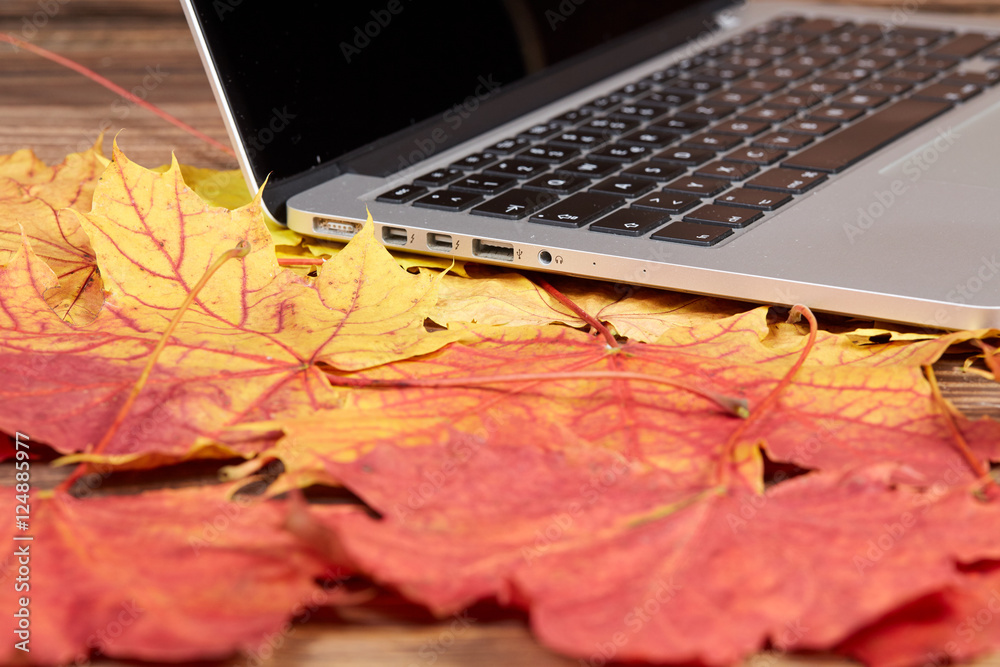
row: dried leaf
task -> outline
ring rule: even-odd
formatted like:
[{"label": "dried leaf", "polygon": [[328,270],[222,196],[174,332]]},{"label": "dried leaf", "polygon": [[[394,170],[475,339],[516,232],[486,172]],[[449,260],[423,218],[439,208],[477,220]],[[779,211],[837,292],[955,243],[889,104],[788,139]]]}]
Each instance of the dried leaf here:
[{"label": "dried leaf", "polygon": [[[276,634],[295,613],[325,603],[327,593],[314,582],[317,577],[334,578],[339,574],[284,528],[286,503],[228,499],[229,488],[203,487],[80,500],[58,492],[54,497],[32,498],[29,530],[17,532],[13,519],[7,522],[2,534],[12,556],[0,566],[0,576],[5,581],[0,598],[9,615],[27,607],[31,634],[4,643],[0,657],[7,665],[18,655],[38,664],[83,663],[94,649],[104,656],[157,661],[174,661],[225,657],[237,651],[258,648],[267,637]],[[0,503],[6,515],[14,517],[14,492],[9,488]],[[29,564],[30,575],[16,588],[19,557]],[[13,644],[27,638],[31,654],[22,654]],[[15,541],[26,534],[31,540]]]},{"label": "dried leaf", "polygon": [[[211,445],[223,430],[238,423],[307,414],[315,409],[336,407],[340,399],[317,365],[353,370],[439,349],[455,337],[447,332],[428,333],[422,325],[436,297],[434,280],[402,271],[373,238],[370,229],[323,267],[314,287],[277,266],[271,239],[261,220],[259,200],[233,212],[208,206],[185,186],[177,167],[158,175],[131,163],[117,151],[95,195],[93,212],[79,217],[91,240],[108,294],[96,321],[78,329],[63,324],[40,299],[53,282],[52,276],[27,245],[0,276],[0,364],[10,376],[0,417],[3,428],[26,430],[63,452],[88,451],[107,431],[159,339],[194,286],[217,257],[245,240],[251,248],[247,257],[227,262],[198,294],[162,354],[146,388],[105,451],[98,453],[123,461],[154,453],[168,458],[188,456],[192,447]],[[230,430],[230,451],[253,451],[254,444],[238,445],[243,436]]]},{"label": "dried leaf", "polygon": [[947,589],[963,580],[956,561],[998,557],[1000,547],[991,531],[1000,516],[1000,505],[979,503],[966,491],[923,490],[897,485],[895,467],[831,474],[812,474],[779,484],[761,496],[740,485],[679,487],[670,472],[646,469],[599,450],[556,451],[509,442],[478,443],[455,439],[443,446],[406,449],[383,445],[356,462],[331,467],[344,484],[383,516],[379,519],[343,513],[325,519],[353,564],[443,616],[489,596],[529,609],[536,635],[553,649],[581,659],[731,665],[770,642],[784,650],[825,649],[913,599]]}]

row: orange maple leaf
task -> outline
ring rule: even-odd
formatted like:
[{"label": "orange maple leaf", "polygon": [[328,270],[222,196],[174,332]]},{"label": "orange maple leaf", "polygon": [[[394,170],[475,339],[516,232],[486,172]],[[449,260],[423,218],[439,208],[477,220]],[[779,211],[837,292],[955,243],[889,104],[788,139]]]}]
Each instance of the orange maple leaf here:
[{"label": "orange maple leaf", "polygon": [[[770,408],[756,411],[801,355],[806,339],[793,324],[768,324],[766,307],[724,320],[668,330],[655,344],[629,343],[610,349],[601,338],[562,327],[468,327],[462,341],[434,354],[354,374],[332,373],[333,383],[358,388],[335,413],[321,412],[282,422],[287,437],[263,455],[280,458],[290,470],[305,473],[304,483],[322,479],[329,461],[350,461],[382,442],[408,447],[441,444],[458,432],[490,443],[495,439],[541,448],[588,446],[611,450],[671,473],[679,486],[712,483],[728,450],[760,443],[770,458],[810,469],[836,470],[867,463],[892,462],[908,465],[932,482],[965,483],[975,476],[959,451],[922,370],[955,341],[975,333],[956,334],[927,343],[857,346],[843,335],[821,332],[802,367]],[[991,420],[970,421],[956,417],[976,456],[984,460],[1000,458],[1000,425]],[[740,420],[707,396],[690,389],[747,400],[752,422],[739,434]],[[631,371],[643,377],[614,376]],[[674,381],[682,386],[659,383],[655,380]]]},{"label": "orange maple leaf", "polygon": [[[284,527],[288,512],[287,503],[228,497],[233,488],[209,487],[153,491],[136,495],[78,499],[59,492],[53,497],[32,497],[28,531],[18,531],[10,520],[0,534],[9,546],[0,565],[0,600],[18,629],[17,611],[26,609],[29,632],[3,644],[0,660],[9,665],[15,656],[29,657],[36,664],[80,664],[96,650],[99,655],[169,662],[227,656],[239,650],[253,651],[280,633],[291,616],[328,603],[328,591],[316,585],[316,578],[338,580],[342,571],[334,569]],[[12,488],[0,501],[0,508],[13,518],[15,501]],[[24,654],[13,645],[27,639],[30,653]],[[26,563],[30,576],[18,578],[19,568]]]},{"label": "orange maple leaf", "polygon": [[[2,390],[6,401],[0,412],[2,428],[25,430],[63,452],[86,451],[102,439],[161,336],[213,260],[241,242],[250,246],[248,256],[225,263],[198,294],[169,339],[146,386],[106,449],[90,456],[124,461],[152,454],[168,459],[186,456],[194,446],[210,446],[224,430],[242,422],[293,416],[339,405],[342,391],[331,387],[319,365],[352,371],[436,350],[456,337],[448,332],[428,333],[423,324],[435,300],[436,280],[404,272],[372,237],[371,226],[333,260],[323,265],[314,285],[279,267],[261,214],[259,198],[235,212],[211,207],[186,187],[176,164],[160,175],[130,163],[115,147],[115,156],[94,196],[93,211],[78,217],[91,241],[107,292],[101,315],[83,327],[70,327],[54,314],[42,298],[55,279],[27,241],[0,277],[0,365],[11,380]],[[239,444],[246,436],[229,429],[229,451],[253,451],[253,444]]]},{"label": "orange maple leaf", "polygon": [[459,439],[440,446],[406,449],[384,444],[356,462],[332,466],[343,483],[382,516],[378,520],[360,512],[327,512],[325,519],[351,564],[443,616],[488,597],[529,609],[535,634],[551,648],[596,665],[618,660],[722,665],[735,663],[770,642],[781,651],[826,649],[913,599],[961,585],[965,577],[957,563],[996,558],[1000,552],[994,533],[1000,505],[976,502],[966,491],[911,487],[912,474],[896,466],[879,466],[838,473],[814,473],[781,483],[760,495],[743,485],[678,487],[674,476],[658,469],[646,470],[601,450],[548,451],[511,441],[483,444]]}]

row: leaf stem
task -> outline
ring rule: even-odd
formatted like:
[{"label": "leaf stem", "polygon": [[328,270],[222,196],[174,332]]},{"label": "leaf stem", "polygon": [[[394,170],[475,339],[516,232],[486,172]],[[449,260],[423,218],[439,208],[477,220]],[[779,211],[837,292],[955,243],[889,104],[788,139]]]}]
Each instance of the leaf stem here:
[{"label": "leaf stem", "polygon": [[955,420],[955,410],[945,398],[942,393],[932,366],[926,364],[923,369],[930,386],[934,402],[938,406],[942,413],[955,445],[979,480],[984,482],[984,486],[997,486],[989,471],[971,450]]},{"label": "leaf stem", "polygon": [[809,308],[803,305],[795,305],[791,310],[788,321],[793,324],[801,316],[806,319],[809,325],[809,332],[807,340],[797,360],[778,383],[753,411],[751,416],[739,425],[730,436],[726,445],[727,455],[722,459],[719,471],[720,482],[725,483],[728,472],[728,465],[732,457],[732,453],[742,437],[758,422],[777,401],[779,396],[791,383],[797,373],[803,365],[814,347],[818,331],[818,322]]},{"label": "leaf stem", "polygon": [[26,41],[6,33],[0,33],[0,40],[24,49],[51,61],[77,72],[135,104],[148,110],[175,126],[235,158],[236,154],[231,148],[212,138],[150,103],[115,84],[109,80],[86,67],[72,60]]},{"label": "leaf stem", "polygon": [[484,385],[519,382],[532,382],[552,380],[613,379],[630,380],[665,385],[693,393],[715,403],[727,412],[745,419],[749,414],[746,401],[705,390],[677,381],[656,376],[624,371],[577,371],[557,372],[527,373],[466,378],[384,379],[358,378],[332,374],[327,374],[331,384],[338,386],[361,387],[415,387],[434,388],[480,386]]},{"label": "leaf stem", "polygon": [[325,264],[326,260],[319,258],[307,258],[290,257],[286,258],[277,258],[278,265],[283,266],[315,265],[321,265]]},{"label": "leaf stem", "polygon": [[609,347],[613,349],[621,347],[618,342],[607,327],[596,318],[589,314],[544,279],[540,277],[536,277],[536,281],[539,286],[579,317],[592,326],[605,338]]},{"label": "leaf stem", "polygon": [[114,437],[145,385],[162,351],[187,310],[200,291],[212,276],[230,259],[246,256],[250,250],[250,245],[246,240],[238,242],[237,246],[223,253],[206,271],[190,291],[184,301],[179,307],[148,358],[146,365],[114,420],[99,443],[93,448],[92,453],[100,453]]}]

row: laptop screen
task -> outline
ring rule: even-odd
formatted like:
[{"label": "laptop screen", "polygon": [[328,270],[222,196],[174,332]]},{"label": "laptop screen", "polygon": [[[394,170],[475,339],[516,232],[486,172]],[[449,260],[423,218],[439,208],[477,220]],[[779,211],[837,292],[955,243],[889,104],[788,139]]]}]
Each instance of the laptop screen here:
[{"label": "laptop screen", "polygon": [[[253,0],[194,0],[196,11],[258,183],[270,173],[272,186],[291,176],[335,162],[339,169],[385,176],[464,139],[468,132],[483,125],[480,108],[505,97],[509,99],[527,83],[606,46],[625,43],[638,31],[650,32],[669,17],[693,4],[695,0],[498,0],[417,2],[412,0],[261,2]],[[420,126],[430,129],[400,144],[402,137]],[[614,73],[590,66],[593,80]],[[536,87],[534,107],[549,101]],[[531,110],[522,103],[506,110],[521,113]],[[698,30],[686,27],[684,38],[696,37]],[[379,148],[393,146],[381,156]]]}]

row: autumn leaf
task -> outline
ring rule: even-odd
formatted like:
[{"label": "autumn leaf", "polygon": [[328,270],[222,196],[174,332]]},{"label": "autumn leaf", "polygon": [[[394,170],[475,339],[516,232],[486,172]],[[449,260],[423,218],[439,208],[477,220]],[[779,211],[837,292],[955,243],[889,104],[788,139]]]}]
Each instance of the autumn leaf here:
[{"label": "autumn leaf", "polygon": [[[737,446],[761,443],[769,458],[810,469],[837,470],[868,463],[894,462],[904,464],[933,480],[957,485],[975,477],[958,450],[921,368],[946,350],[948,340],[910,346],[857,346],[843,336],[821,332],[805,363],[771,409],[757,409],[801,355],[806,338],[795,325],[768,323],[765,307],[700,326],[672,328],[654,344],[628,343],[610,349],[601,338],[562,327],[464,327],[464,340],[436,353],[351,375],[333,374],[332,382],[362,390],[348,396],[336,413],[320,412],[282,422],[287,437],[261,456],[281,458],[289,470],[332,482],[326,463],[351,461],[383,442],[408,447],[440,445],[457,433],[524,444],[524,448],[588,446],[612,451],[671,473],[679,487],[711,483],[720,473],[720,459]],[[990,420],[970,421],[959,418],[960,426],[980,459],[1000,459],[1000,426]],[[741,420],[700,391],[748,401],[752,423],[740,435]],[[636,373],[640,377],[615,377],[614,373]]]},{"label": "autumn leaf", "polygon": [[108,161],[100,154],[100,140],[96,146],[85,152],[68,155],[61,165],[48,167],[27,150],[0,160],[0,264],[8,263],[21,244],[22,228],[40,256],[56,274],[58,281],[44,295],[47,303],[65,321],[75,324],[83,324],[95,318],[103,302],[102,284],[94,262],[94,253],[77,217],[66,208],[84,212],[90,209],[94,188]]},{"label": "autumn leaf", "polygon": [[[724,318],[746,311],[747,304],[731,301],[619,284],[598,283],[569,278],[552,279],[559,291],[596,319],[611,325],[618,334],[634,342],[653,342],[672,326],[691,326]],[[444,325],[455,323],[474,323],[494,325],[538,325],[561,323],[575,327],[585,326],[585,322],[535,283],[523,275],[486,267],[476,267],[468,277],[446,276],[442,281],[439,301],[431,316],[434,320]]]},{"label": "autumn leaf", "polygon": [[[455,338],[447,332],[427,333],[423,324],[435,300],[435,280],[405,273],[373,238],[370,227],[321,270],[313,285],[278,267],[271,240],[262,222],[259,199],[235,212],[211,207],[187,188],[176,165],[160,175],[130,163],[118,149],[95,194],[92,212],[78,215],[94,249],[107,294],[100,316],[84,327],[69,327],[53,314],[41,297],[55,280],[29,245],[24,245],[0,277],[0,366],[9,377],[0,414],[2,428],[28,430],[62,452],[89,451],[107,432],[157,342],[197,282],[217,257],[244,241],[250,247],[247,257],[225,263],[194,299],[158,360],[147,386],[104,451],[90,453],[123,461],[154,454],[164,460],[190,455],[192,447],[205,447],[204,455],[254,451],[231,427],[244,421],[270,420],[338,406],[341,398],[318,366],[355,370],[433,351]],[[229,427],[230,446],[219,449],[217,436]]]},{"label": "autumn leaf", "polygon": [[872,667],[903,667],[920,664],[940,665],[964,662],[988,652],[1000,650],[1000,577],[995,560],[980,564],[969,564],[960,582],[942,591],[923,596],[888,615],[850,637],[839,647],[839,651]]},{"label": "autumn leaf", "polygon": [[[34,664],[82,664],[95,649],[100,655],[155,661],[173,661],[225,657],[237,651],[257,649],[271,635],[279,634],[289,619],[307,607],[315,609],[328,601],[328,592],[314,583],[317,578],[337,579],[341,574],[285,529],[287,503],[260,501],[243,497],[230,501],[231,488],[213,486],[189,489],[151,491],[134,495],[79,499],[63,494],[31,498],[30,532],[16,531],[13,519],[5,523],[2,535],[10,548],[0,566],[0,600],[10,615],[23,607],[18,598],[28,598],[30,634],[4,642],[0,657],[8,665],[17,656],[28,656]],[[16,587],[20,554],[25,554],[31,570],[26,586]],[[4,514],[14,517],[15,493],[10,488],[0,501]],[[13,644],[29,638],[30,655],[21,653]]]},{"label": "autumn leaf", "polygon": [[339,478],[382,517],[342,512],[325,517],[352,564],[443,616],[489,596],[529,610],[535,635],[553,649],[596,665],[611,660],[721,665],[734,663],[770,642],[784,650],[823,650],[914,599],[958,585],[964,579],[957,563],[997,558],[1000,547],[993,534],[1000,507],[976,501],[966,490],[940,491],[906,485],[913,473],[892,466],[798,477],[757,495],[744,485],[678,487],[675,476],[593,448],[568,451],[506,441],[485,443],[455,438],[441,446],[405,449],[383,444],[356,462],[331,466]]}]

